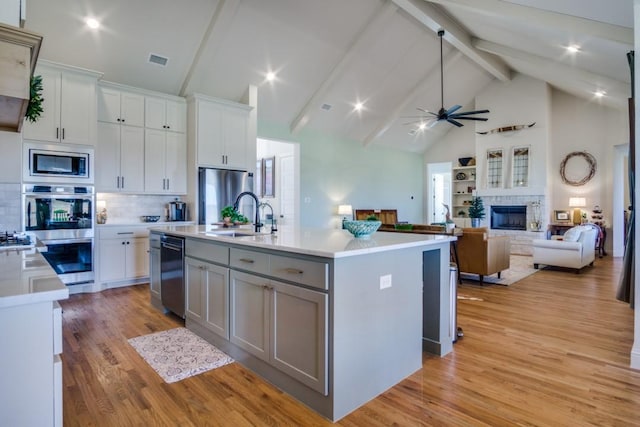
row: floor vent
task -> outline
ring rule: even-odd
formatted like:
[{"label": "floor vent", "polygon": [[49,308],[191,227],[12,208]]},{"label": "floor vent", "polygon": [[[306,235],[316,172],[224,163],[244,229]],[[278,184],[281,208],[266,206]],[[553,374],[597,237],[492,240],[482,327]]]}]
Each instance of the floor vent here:
[{"label": "floor vent", "polygon": [[149,62],[158,65],[162,66],[166,66],[168,59],[169,58],[158,55],[152,53],[149,57]]}]

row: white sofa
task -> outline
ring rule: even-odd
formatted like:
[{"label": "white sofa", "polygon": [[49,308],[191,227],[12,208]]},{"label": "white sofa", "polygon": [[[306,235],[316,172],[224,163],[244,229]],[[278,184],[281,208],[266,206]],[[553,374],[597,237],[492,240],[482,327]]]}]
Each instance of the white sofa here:
[{"label": "white sofa", "polygon": [[564,234],[562,240],[533,240],[533,260],[534,268],[538,269],[540,264],[552,266],[557,266],[575,269],[578,274],[586,265],[593,265],[595,258],[595,247],[598,231],[594,228],[587,225],[573,227]]}]

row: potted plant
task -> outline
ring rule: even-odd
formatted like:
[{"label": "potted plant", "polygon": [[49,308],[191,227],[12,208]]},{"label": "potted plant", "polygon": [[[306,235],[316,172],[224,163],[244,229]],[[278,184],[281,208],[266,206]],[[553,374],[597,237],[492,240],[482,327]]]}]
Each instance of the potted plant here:
[{"label": "potted plant", "polygon": [[241,224],[245,224],[249,222],[247,218],[243,215],[238,212],[233,206],[230,205],[225,207],[221,210],[221,216],[225,224],[226,225]]},{"label": "potted plant", "polygon": [[485,218],[485,213],[483,201],[481,197],[474,196],[471,201],[471,203],[468,210],[468,214],[471,219],[471,223],[472,227],[480,227],[480,221]]},{"label": "potted plant", "polygon": [[33,123],[37,121],[42,113],[43,112],[42,103],[44,100],[41,94],[43,89],[42,80],[42,76],[38,75],[31,77],[30,86],[30,98],[25,115],[28,120]]}]

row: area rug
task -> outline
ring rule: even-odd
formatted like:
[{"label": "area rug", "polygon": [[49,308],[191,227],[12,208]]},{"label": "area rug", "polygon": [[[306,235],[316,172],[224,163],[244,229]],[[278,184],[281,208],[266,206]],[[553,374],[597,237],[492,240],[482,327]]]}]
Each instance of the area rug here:
[{"label": "area rug", "polygon": [[231,363],[233,359],[206,341],[185,328],[177,328],[129,339],[129,343],[158,374],[169,384]]},{"label": "area rug", "polygon": [[[532,256],[520,255],[510,255],[510,268],[501,272],[501,276],[499,279],[496,274],[484,277],[483,282],[486,284],[494,284],[507,286],[517,282],[528,276],[537,272],[538,270],[533,268]],[[461,272],[460,276],[463,281],[463,283],[468,282],[479,284],[479,275]]]}]

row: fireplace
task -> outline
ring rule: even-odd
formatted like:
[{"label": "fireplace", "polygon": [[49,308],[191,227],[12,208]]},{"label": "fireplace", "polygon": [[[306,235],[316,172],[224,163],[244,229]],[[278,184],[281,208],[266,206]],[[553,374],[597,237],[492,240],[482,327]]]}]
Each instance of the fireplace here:
[{"label": "fireplace", "polygon": [[526,230],[526,205],[502,205],[500,206],[491,206],[490,223],[491,229],[506,230]]}]

